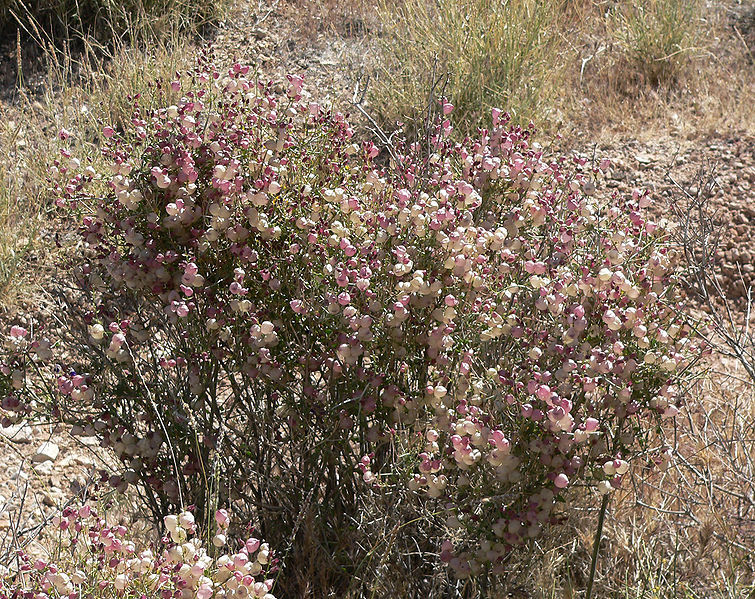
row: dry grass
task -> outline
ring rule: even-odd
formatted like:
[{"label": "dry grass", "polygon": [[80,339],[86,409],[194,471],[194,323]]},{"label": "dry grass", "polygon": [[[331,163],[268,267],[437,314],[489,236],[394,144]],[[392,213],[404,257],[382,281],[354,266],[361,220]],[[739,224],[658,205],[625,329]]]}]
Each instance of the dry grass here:
[{"label": "dry grass", "polygon": [[442,90],[456,106],[462,133],[471,131],[486,118],[493,105],[511,111],[519,123],[533,120],[542,129],[588,138],[642,131],[647,137],[671,130],[686,133],[725,128],[755,132],[755,120],[748,106],[755,102],[755,72],[752,48],[748,41],[753,18],[746,7],[725,3],[705,4],[698,0],[651,0],[647,2],[588,0],[533,2],[526,0],[438,0],[384,0],[377,5],[381,22],[380,49],[370,92],[371,110],[387,126],[420,118],[431,96]]},{"label": "dry grass", "polygon": [[617,3],[611,11],[603,13],[604,3],[589,4],[579,19],[590,25],[581,29],[580,39],[573,47],[570,94],[565,94],[562,106],[563,124],[594,139],[619,134],[630,134],[637,139],[649,139],[668,132],[692,137],[724,130],[731,130],[751,134],[755,131],[755,118],[748,108],[755,100],[755,71],[752,54],[740,31],[748,25],[748,9],[727,3],[703,4],[697,1],[655,0],[647,3]]},{"label": "dry grass", "polygon": [[216,21],[222,16],[228,5],[227,0],[40,0],[26,3],[22,0],[0,0],[0,35],[6,35],[20,28],[33,38],[48,37],[58,41],[65,40],[79,42],[88,38],[115,45],[124,42],[139,42],[161,40],[180,30],[190,35],[200,30],[203,26]]},{"label": "dry grass", "polygon": [[456,122],[464,132],[472,131],[487,118],[491,106],[505,107],[517,122],[541,121],[546,116],[559,82],[558,56],[562,45],[558,32],[553,25],[558,19],[559,11],[555,3],[521,0],[490,2],[486,0],[441,0],[434,2],[419,0],[383,1],[377,7],[383,27],[380,60],[375,69],[375,78],[369,93],[372,110],[381,121],[394,128],[397,120],[418,127],[428,102],[443,93],[455,104]]},{"label": "dry grass", "polygon": [[619,58],[614,79],[611,83],[619,93],[632,94],[646,88],[674,87],[682,83],[690,62],[690,56],[700,51],[699,45],[701,41],[701,8],[698,0],[652,0],[639,4],[618,4],[608,10],[606,20],[609,43],[615,44],[619,50]]},{"label": "dry grass", "polygon": [[[23,86],[18,89],[16,102],[0,105],[0,203],[0,302],[8,307],[42,275],[40,268],[54,268],[59,247],[75,240],[76,234],[53,204],[47,190],[48,171],[55,159],[61,159],[60,150],[65,147],[84,164],[101,160],[98,145],[103,124],[117,125],[130,117],[133,104],[132,94],[139,92],[149,95],[157,92],[149,86],[156,80],[170,81],[175,71],[191,62],[191,47],[171,39],[150,45],[148,50],[120,44],[113,50],[89,43],[81,53],[74,54],[50,46],[44,47],[41,75],[34,79],[44,81],[33,89]],[[64,144],[59,140],[58,133],[63,127],[73,134]]]}]

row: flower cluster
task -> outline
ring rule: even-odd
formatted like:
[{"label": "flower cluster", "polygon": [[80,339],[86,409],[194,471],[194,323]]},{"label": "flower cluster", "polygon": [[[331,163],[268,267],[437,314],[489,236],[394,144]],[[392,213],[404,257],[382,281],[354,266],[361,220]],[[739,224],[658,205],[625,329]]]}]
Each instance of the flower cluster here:
[{"label": "flower cluster", "polygon": [[[167,516],[164,523],[169,533],[153,548],[139,548],[124,525],[111,525],[89,505],[78,508],[66,508],[53,521],[59,537],[56,551],[48,558],[35,558],[22,551],[18,552],[14,569],[0,565],[0,599],[24,598],[41,599],[89,597],[107,598],[126,597],[152,597],[184,599],[237,598],[273,599],[273,579],[267,577],[271,572],[272,556],[268,545],[255,538],[250,538],[235,551],[222,553],[214,548],[206,549],[196,531],[195,516],[190,512]],[[222,548],[229,521],[227,512],[220,510],[216,515],[218,531],[213,544]]]},{"label": "flower cluster", "polygon": [[[254,497],[248,506],[302,504],[313,492],[358,493],[357,477],[376,490],[386,481],[400,481],[447,509],[450,534],[440,554],[460,576],[473,574],[487,562],[501,568],[506,555],[569,513],[555,508],[574,486],[591,484],[604,493],[622,485],[632,459],[659,422],[678,412],[678,381],[700,349],[673,296],[674,260],[663,229],[649,218],[647,193],[598,197],[595,190],[608,163],[548,154],[533,139],[533,130],[507,126],[508,115],[493,110],[492,126],[464,144],[451,140],[450,103],[443,101],[443,116],[426,144],[395,145],[385,157],[372,142],[358,142],[345,116],[307,100],[298,76],[281,85],[256,81],[238,64],[224,74],[204,67],[191,74],[195,85],[178,103],[154,110],[137,109],[129,129],[107,132],[110,174],[94,173],[64,154],[53,172],[61,205],[79,211],[88,254],[75,274],[82,293],[74,334],[78,358],[56,380],[57,408],[77,433],[96,436],[120,458],[124,468],[111,482],[122,488],[141,480],[155,501],[169,507],[207,502],[207,478],[218,477],[233,498]],[[10,393],[12,407],[24,410],[25,402]]]}]

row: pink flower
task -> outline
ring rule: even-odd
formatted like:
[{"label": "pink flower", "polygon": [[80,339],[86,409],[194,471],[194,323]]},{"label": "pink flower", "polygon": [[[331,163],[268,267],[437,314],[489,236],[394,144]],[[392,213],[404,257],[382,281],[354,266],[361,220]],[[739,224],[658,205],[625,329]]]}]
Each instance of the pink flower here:
[{"label": "pink flower", "polygon": [[16,338],[22,338],[27,336],[29,330],[17,325],[11,326],[10,333],[11,337]]},{"label": "pink flower", "polygon": [[587,418],[584,423],[585,425],[585,430],[588,432],[594,432],[598,430],[599,424],[598,420],[594,418]]},{"label": "pink flower", "polygon": [[215,514],[215,520],[218,525],[222,528],[227,527],[230,521],[230,517],[226,509],[218,509]]},{"label": "pink flower", "polygon": [[338,303],[343,306],[344,306],[348,305],[351,301],[351,297],[349,293],[347,292],[343,292],[339,294],[338,299]]}]

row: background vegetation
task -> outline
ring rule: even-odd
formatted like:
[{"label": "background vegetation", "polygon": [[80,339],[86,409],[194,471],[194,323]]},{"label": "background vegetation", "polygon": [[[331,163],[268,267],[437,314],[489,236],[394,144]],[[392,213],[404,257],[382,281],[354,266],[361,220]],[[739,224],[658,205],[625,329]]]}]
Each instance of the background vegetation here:
[{"label": "background vegetation", "polygon": [[[750,27],[752,15],[743,9],[738,21],[723,2],[704,5],[696,0],[651,0],[647,2],[570,0],[558,1],[504,0],[493,2],[470,0],[397,0],[378,3],[380,58],[374,66],[370,97],[373,110],[388,128],[398,121],[421,122],[430,90],[441,91],[451,99],[468,124],[465,132],[473,131],[492,106],[504,106],[523,125],[531,120],[552,132],[579,131],[595,136],[606,124],[610,130],[652,120],[673,110],[689,113],[706,104],[706,122],[735,122],[752,129],[753,119],[741,102],[753,101],[752,49],[733,32]],[[715,84],[725,79],[725,87]]]},{"label": "background vegetation", "polygon": [[177,30],[190,32],[217,21],[228,3],[221,0],[39,0],[33,2],[26,2],[22,0],[0,0],[0,34],[4,36],[14,35],[17,28],[21,28],[27,35],[59,44],[65,40],[78,44],[85,42],[87,38],[111,43],[124,42],[152,41]]},{"label": "background vegetation", "polygon": [[[716,131],[753,136],[755,120],[750,106],[755,105],[755,7],[747,2],[561,0],[557,1],[403,0],[371,2],[289,0],[276,3],[271,17],[295,20],[308,36],[365,35],[375,58],[366,69],[371,73],[366,108],[388,134],[399,120],[421,129],[433,94],[447,96],[468,126],[456,127],[461,135],[475,130],[492,105],[501,105],[523,124],[531,120],[547,133],[562,132],[573,147],[585,148],[622,135],[651,140],[673,132],[699,140]],[[47,193],[47,168],[59,156],[57,134],[63,128],[73,133],[69,143],[76,153],[98,165],[101,123],[124,123],[131,111],[133,94],[152,95],[149,80],[169,81],[177,69],[193,63],[212,22],[228,8],[226,3],[181,1],[78,4],[70,2],[28,3],[0,1],[0,21],[5,65],[0,107],[0,288],[6,315],[38,295],[41,281],[72,253],[74,238]],[[745,598],[753,597],[753,477],[755,422],[752,379],[736,353],[733,357],[714,354],[706,378],[688,391],[688,403],[674,433],[681,460],[660,478],[640,471],[633,487],[612,500],[598,567],[598,596],[636,599]],[[597,513],[584,505],[578,519],[519,563],[513,563],[505,585],[516,596],[581,597],[589,567]],[[368,554],[386,573],[384,594],[391,593],[391,559],[374,557],[412,551],[397,545],[391,521],[365,523],[381,527],[384,540]]]}]

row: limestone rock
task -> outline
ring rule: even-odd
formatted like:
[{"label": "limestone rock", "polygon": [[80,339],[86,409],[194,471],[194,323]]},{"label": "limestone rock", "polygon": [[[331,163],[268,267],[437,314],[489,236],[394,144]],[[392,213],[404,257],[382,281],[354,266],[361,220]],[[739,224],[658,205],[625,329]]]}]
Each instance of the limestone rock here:
[{"label": "limestone rock", "polygon": [[14,424],[7,427],[0,427],[0,435],[15,443],[29,443],[32,439],[32,428],[23,422],[18,424]]},{"label": "limestone rock", "polygon": [[33,462],[39,463],[49,461],[54,461],[58,457],[59,451],[58,445],[50,441],[41,444],[32,458]]}]

